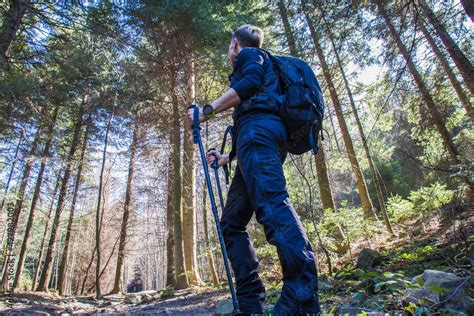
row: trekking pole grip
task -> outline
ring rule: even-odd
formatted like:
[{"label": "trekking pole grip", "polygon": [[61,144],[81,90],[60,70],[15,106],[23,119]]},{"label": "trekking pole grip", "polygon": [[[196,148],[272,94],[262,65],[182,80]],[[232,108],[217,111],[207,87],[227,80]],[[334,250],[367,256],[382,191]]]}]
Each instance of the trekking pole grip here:
[{"label": "trekking pole grip", "polygon": [[[214,154],[213,154],[215,159],[214,160],[211,166],[213,169],[217,169],[219,168],[217,158],[218,157]],[[212,147],[213,148],[209,148],[207,152],[209,153],[210,152],[214,150],[216,150],[216,148]]]},{"label": "trekking pole grip", "polygon": [[193,104],[188,107],[188,109],[194,108],[193,117],[193,143],[198,145],[200,128],[199,125],[199,108],[197,104]]}]

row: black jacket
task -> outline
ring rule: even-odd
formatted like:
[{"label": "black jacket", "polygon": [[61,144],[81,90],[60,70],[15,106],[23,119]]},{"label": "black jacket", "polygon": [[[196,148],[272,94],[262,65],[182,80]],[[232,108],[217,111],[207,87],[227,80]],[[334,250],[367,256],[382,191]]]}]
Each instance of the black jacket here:
[{"label": "black jacket", "polygon": [[235,60],[233,73],[229,76],[230,82],[230,87],[236,91],[243,103],[237,106],[233,114],[234,120],[238,120],[250,112],[262,112],[260,110],[278,113],[279,109],[278,94],[279,96],[279,78],[274,69],[272,61],[266,52],[257,48],[245,48],[240,51]]},{"label": "black jacket", "polygon": [[229,77],[230,83],[230,87],[236,91],[242,102],[235,109],[233,115],[234,124],[232,145],[232,151],[229,156],[232,161],[236,154],[236,142],[238,133],[240,127],[250,120],[257,119],[263,116],[268,118],[270,116],[276,119],[279,119],[278,115],[280,106],[279,95],[279,78],[274,69],[272,61],[266,52],[257,48],[244,48],[238,54],[235,59],[233,72]]}]

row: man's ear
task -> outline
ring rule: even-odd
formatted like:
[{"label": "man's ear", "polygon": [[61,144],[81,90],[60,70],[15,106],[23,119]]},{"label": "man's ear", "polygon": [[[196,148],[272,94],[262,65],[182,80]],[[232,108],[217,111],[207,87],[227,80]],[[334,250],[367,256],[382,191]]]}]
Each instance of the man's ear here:
[{"label": "man's ear", "polygon": [[234,37],[233,45],[233,49],[236,53],[238,51],[239,43],[237,39],[235,38]]}]

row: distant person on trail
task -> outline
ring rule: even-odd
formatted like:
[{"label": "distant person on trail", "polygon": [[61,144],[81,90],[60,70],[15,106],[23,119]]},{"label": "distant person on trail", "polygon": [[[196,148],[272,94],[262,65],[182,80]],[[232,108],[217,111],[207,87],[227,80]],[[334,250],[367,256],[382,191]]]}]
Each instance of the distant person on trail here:
[{"label": "distant person on trail", "polygon": [[[221,220],[221,225],[227,250],[236,279],[236,290],[241,311],[241,315],[262,314],[265,295],[265,288],[258,274],[258,260],[246,228],[254,212],[258,222],[263,225],[267,241],[276,246],[283,273],[283,286],[281,295],[274,309],[274,315],[296,315],[315,314],[321,312],[317,295],[317,274],[314,253],[300,221],[289,199],[282,165],[287,155],[285,144],[287,140],[287,132],[278,113],[279,78],[267,53],[260,49],[263,41],[263,32],[258,26],[244,25],[234,31],[227,54],[233,67],[233,72],[230,76],[230,89],[212,103],[200,110],[200,121],[203,122],[228,109],[234,109],[233,115],[234,125],[232,150],[230,155],[221,155],[219,151],[211,151],[207,157],[210,164],[217,158],[219,167],[227,164],[233,157],[237,157],[237,165]],[[188,111],[190,123],[193,119],[193,108]]]}]

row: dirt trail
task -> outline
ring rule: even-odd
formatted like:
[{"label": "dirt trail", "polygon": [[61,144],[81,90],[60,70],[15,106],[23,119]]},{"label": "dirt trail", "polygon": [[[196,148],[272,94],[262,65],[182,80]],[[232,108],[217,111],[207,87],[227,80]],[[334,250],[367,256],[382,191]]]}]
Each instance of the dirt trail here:
[{"label": "dirt trail", "polygon": [[91,296],[87,296],[64,298],[60,298],[45,294],[28,292],[14,295],[13,297],[8,297],[4,296],[0,298],[0,313],[10,315],[44,315],[51,314],[55,315],[68,314],[99,314],[108,315],[112,314],[141,315],[170,315],[174,314],[187,315],[214,315],[219,314],[216,308],[219,302],[225,301],[228,297],[227,291],[223,290],[215,290],[199,294],[189,291],[176,291],[172,297],[159,298],[160,293],[155,291],[142,292],[135,295],[119,296],[120,295],[106,296],[101,300],[97,300]]}]

